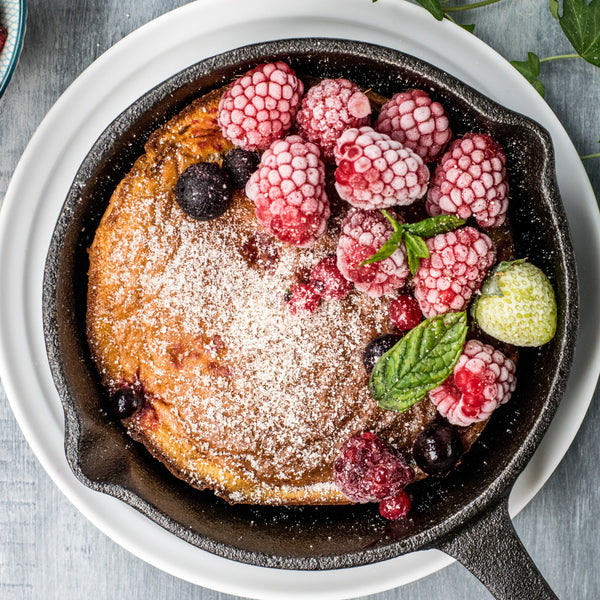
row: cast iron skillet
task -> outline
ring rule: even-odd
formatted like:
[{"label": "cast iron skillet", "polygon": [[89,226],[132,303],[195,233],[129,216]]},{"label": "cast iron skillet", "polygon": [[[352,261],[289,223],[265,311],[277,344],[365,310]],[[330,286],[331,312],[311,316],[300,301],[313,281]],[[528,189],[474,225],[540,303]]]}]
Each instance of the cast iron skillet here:
[{"label": "cast iron skillet", "polygon": [[[511,486],[528,462],[548,426],[566,385],[577,332],[577,285],[575,261],[566,220],[555,180],[553,147],[548,133],[533,121],[505,109],[440,70],[416,58],[382,47],[343,40],[304,39],[278,41],[245,47],[200,62],[175,75],[136,101],[105,130],[81,165],[58,220],[47,258],[44,286],[44,329],[50,365],[65,410],[65,446],[67,459],[76,476],[88,487],[120,498],[184,540],[223,557],[260,566],[310,570],[345,568],[387,559],[419,549],[438,548],[463,562],[498,599],[555,598],[516,536],[506,509]],[[482,436],[455,471],[443,480],[428,479],[411,487],[414,499],[411,519],[390,522],[380,518],[372,505],[337,507],[272,507],[230,506],[209,492],[198,492],[177,479],[100,410],[105,394],[89,353],[85,333],[87,251],[100,218],[118,181],[128,172],[150,133],[199,95],[227,83],[260,62],[284,59],[302,76],[344,77],[387,96],[411,86],[426,89],[447,108],[456,134],[476,129],[490,133],[506,149],[511,189],[510,219],[514,226],[518,257],[526,257],[546,271],[555,287],[560,321],[555,339],[540,349],[522,350],[518,367],[518,387],[510,403],[497,410]]]}]

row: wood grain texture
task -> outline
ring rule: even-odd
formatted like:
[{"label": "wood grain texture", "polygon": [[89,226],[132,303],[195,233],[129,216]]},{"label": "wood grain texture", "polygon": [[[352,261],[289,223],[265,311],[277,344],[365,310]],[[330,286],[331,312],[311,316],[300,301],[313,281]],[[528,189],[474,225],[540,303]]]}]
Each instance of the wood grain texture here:
[{"label": "wood grain texture", "polygon": [[[233,597],[200,588],[167,575],[132,556],[99,532],[68,502],[41,467],[23,437],[10,410],[4,393],[0,388],[0,596],[3,600],[164,599],[226,600]],[[37,125],[65,88],[98,56],[124,36],[156,16],[187,3],[183,0],[29,0],[29,19],[24,49],[17,71],[0,104],[0,197],[4,196],[12,172]],[[600,588],[600,570],[595,562],[600,545],[598,487],[600,476],[600,409],[597,392],[587,417],[569,452],[545,486],[514,521],[515,528],[545,577],[561,599],[596,599]],[[477,23],[476,34],[508,59],[524,59],[529,49],[541,57],[571,52],[570,46],[547,9],[547,0],[505,0],[501,3],[457,16],[462,23]],[[598,152],[600,135],[600,70],[579,59],[543,64],[541,77],[547,88],[546,99],[564,125],[580,155]],[[373,600],[484,600],[492,596],[458,564],[402,588],[369,597]],[[585,162],[597,197],[600,193],[600,160]]]}]

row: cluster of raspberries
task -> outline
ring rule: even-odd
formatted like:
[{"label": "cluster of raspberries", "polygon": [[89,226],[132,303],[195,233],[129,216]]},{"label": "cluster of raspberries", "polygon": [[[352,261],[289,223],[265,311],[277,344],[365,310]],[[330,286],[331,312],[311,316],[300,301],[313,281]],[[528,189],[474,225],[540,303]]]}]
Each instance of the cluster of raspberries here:
[{"label": "cluster of raspberries", "polygon": [[[326,79],[308,89],[288,64],[280,61],[259,65],[234,81],[221,97],[218,118],[224,136],[244,151],[263,151],[261,163],[246,188],[247,196],[256,203],[258,221],[274,236],[287,243],[303,247],[313,244],[327,231],[330,209],[325,187],[325,163],[335,163],[335,187],[338,195],[353,207],[367,211],[407,206],[426,196],[426,209],[430,215],[454,214],[464,219],[473,217],[483,229],[499,226],[504,220],[508,203],[508,186],[506,180],[505,155],[501,147],[486,134],[469,133],[453,141],[448,117],[442,105],[421,89],[397,93],[382,106],[376,118],[372,118],[371,102],[358,86],[345,79]],[[373,279],[373,290],[389,293],[389,285],[381,283],[382,275],[378,274]]]},{"label": "cluster of raspberries", "polygon": [[[505,153],[500,145],[485,133],[468,133],[454,139],[445,109],[422,89],[396,93],[373,118],[370,99],[353,83],[345,79],[326,79],[307,89],[288,64],[279,62],[257,66],[232,83],[221,98],[218,120],[224,136],[242,150],[262,153],[260,163],[246,183],[246,194],[255,204],[257,219],[271,235],[283,242],[300,247],[312,246],[327,230],[330,215],[326,171],[332,168],[336,194],[350,205],[341,226],[335,257],[329,255],[312,268],[309,281],[298,283],[285,293],[288,309],[293,315],[306,316],[316,311],[321,301],[341,300],[354,288],[370,296],[395,295],[390,312],[391,322],[401,331],[414,327],[424,318],[465,310],[496,260],[496,248],[485,231],[503,224],[509,203]],[[465,426],[488,417],[495,408],[509,399],[515,383],[513,362],[491,347],[474,340],[468,342],[450,378],[429,394],[441,415],[454,425]],[[405,515],[411,503],[403,490],[414,475],[394,449],[371,434],[365,433],[351,437],[335,465],[335,481],[348,498],[357,502],[379,502],[382,513],[390,519]],[[367,263],[404,223],[398,211],[422,199],[429,216],[453,215],[476,224],[436,235],[426,240],[428,257],[421,258],[413,278],[404,242],[380,261]]]}]

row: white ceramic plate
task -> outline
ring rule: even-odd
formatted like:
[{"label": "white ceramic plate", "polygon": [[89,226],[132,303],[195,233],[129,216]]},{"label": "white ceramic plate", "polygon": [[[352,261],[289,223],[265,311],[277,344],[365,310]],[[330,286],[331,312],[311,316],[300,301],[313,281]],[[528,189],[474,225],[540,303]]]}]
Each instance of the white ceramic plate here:
[{"label": "white ceramic plate", "polygon": [[[53,227],[77,169],[96,138],[117,115],[142,94],[172,74],[204,58],[249,43],[282,38],[323,36],[361,40],[398,49],[437,65],[501,103],[533,118],[550,130],[556,149],[559,185],[572,230],[581,278],[581,323],[600,321],[600,275],[597,257],[600,253],[600,217],[589,181],[574,148],[562,126],[535,90],[501,57],[475,37],[448,22],[438,23],[425,11],[412,4],[384,0],[374,5],[365,0],[307,0],[291,3],[274,0],[198,0],[149,23],[111,48],[77,79],[52,108],[33,137],[13,175],[0,216],[0,374],[15,416],[40,462],[72,503],[103,532],[138,557],[176,576],[219,591],[242,596],[279,599],[346,598],[378,592],[414,581],[452,562],[439,551],[420,552],[376,564],[337,571],[309,572],[268,569],[237,563],[203,552],[170,534],[122,502],[84,487],[71,474],[64,455],[62,408],[47,365],[42,328],[41,300],[44,262]],[[592,396],[600,368],[600,340],[593,328],[582,328],[567,393],[540,448],[515,485],[511,498],[511,514],[516,514],[536,494],[560,461],[580,426]]]}]

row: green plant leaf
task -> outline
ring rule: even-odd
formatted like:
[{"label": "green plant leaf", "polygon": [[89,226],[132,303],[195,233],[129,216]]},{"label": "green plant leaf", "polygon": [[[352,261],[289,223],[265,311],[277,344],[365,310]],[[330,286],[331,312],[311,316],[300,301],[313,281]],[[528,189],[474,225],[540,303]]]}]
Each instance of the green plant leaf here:
[{"label": "green plant leaf", "polygon": [[413,235],[407,231],[405,231],[404,239],[407,255],[408,264],[412,275],[415,276],[419,267],[420,259],[429,257],[429,250],[423,238],[418,236]]},{"label": "green plant leaf", "polygon": [[429,253],[426,245],[422,238],[427,238],[454,230],[464,225],[465,221],[453,215],[442,215],[430,218],[414,223],[399,223],[385,210],[381,210],[392,225],[394,232],[377,253],[360,263],[359,268],[365,265],[381,261],[391,256],[404,241],[406,248],[409,267],[414,277],[419,266],[420,258],[427,258]]},{"label": "green plant leaf", "polygon": [[395,232],[383,245],[378,252],[360,263],[359,267],[384,260],[392,255],[398,248],[402,242],[404,234],[403,229]]},{"label": "green plant leaf", "polygon": [[475,28],[475,24],[459,24],[459,26],[466,30],[470,33],[473,33]]},{"label": "green plant leaf", "polygon": [[441,233],[446,233],[459,228],[465,225],[466,221],[453,215],[440,215],[435,217],[431,217],[414,223],[408,223],[401,226],[405,231],[413,235],[425,238],[429,238]]},{"label": "green plant leaf", "polygon": [[563,31],[577,53],[587,61],[596,66],[600,67],[600,0],[591,0],[588,5],[585,0],[563,0],[563,14],[558,16],[559,22]]},{"label": "green plant leaf", "polygon": [[441,5],[440,0],[416,0],[416,2],[431,13],[437,20],[442,21],[444,16],[444,13]]},{"label": "green plant leaf", "polygon": [[549,5],[550,11],[553,17],[558,20],[559,18],[558,13],[559,9],[559,5],[558,0],[549,0]]},{"label": "green plant leaf", "polygon": [[450,375],[462,352],[467,332],[467,317],[464,311],[459,313],[449,313],[425,320],[401,339],[398,343],[381,357],[374,367],[370,379],[370,392],[381,408],[403,412],[420,400],[432,389],[444,382]]},{"label": "green plant leaf", "polygon": [[530,82],[543,98],[545,94],[545,89],[543,83],[538,78],[540,71],[540,58],[534,53],[528,51],[528,57],[526,61],[511,61],[511,64]]}]

